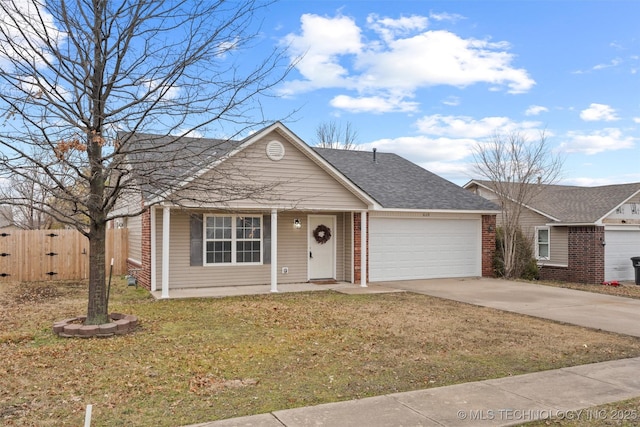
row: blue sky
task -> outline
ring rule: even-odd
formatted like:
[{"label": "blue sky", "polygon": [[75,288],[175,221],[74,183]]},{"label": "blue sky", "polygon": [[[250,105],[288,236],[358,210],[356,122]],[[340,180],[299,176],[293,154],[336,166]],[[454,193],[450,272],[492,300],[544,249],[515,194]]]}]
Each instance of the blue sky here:
[{"label": "blue sky", "polygon": [[284,124],[311,145],[320,122],[350,123],[358,133],[359,148],[394,152],[460,185],[471,179],[472,146],[496,133],[520,132],[535,140],[543,129],[553,150],[565,158],[563,185],[600,185],[640,181],[640,2],[634,1],[432,1],[410,0],[383,1],[283,0],[270,7],[263,20],[263,45],[288,46],[291,55],[305,55],[278,90],[279,97],[264,104],[272,117],[299,110]]}]

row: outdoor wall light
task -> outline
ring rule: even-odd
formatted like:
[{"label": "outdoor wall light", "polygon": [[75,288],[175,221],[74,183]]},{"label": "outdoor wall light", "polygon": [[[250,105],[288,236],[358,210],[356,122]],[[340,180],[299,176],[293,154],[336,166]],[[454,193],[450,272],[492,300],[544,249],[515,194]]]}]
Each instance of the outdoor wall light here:
[{"label": "outdoor wall light", "polygon": [[301,222],[298,218],[294,219],[294,228],[296,229],[300,229],[302,226]]},{"label": "outdoor wall light", "polygon": [[491,225],[489,225],[488,228],[488,232],[492,232],[494,231],[494,227]]}]

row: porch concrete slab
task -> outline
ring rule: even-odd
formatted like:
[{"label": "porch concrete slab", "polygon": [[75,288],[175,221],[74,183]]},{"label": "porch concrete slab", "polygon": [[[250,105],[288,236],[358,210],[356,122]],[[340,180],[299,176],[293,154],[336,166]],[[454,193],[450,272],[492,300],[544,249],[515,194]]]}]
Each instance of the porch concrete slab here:
[{"label": "porch concrete slab", "polygon": [[463,278],[461,279],[439,279],[387,282],[381,282],[376,284],[433,296],[518,313],[596,329],[640,337],[640,300],[563,288],[498,279],[478,278]]},{"label": "porch concrete slab", "polygon": [[331,289],[341,293],[353,295],[362,294],[370,294],[393,293],[400,293],[407,292],[403,290],[395,288],[371,284],[366,287],[351,284],[347,284],[343,286],[336,286]]},{"label": "porch concrete slab", "polygon": [[[170,289],[169,294],[169,299],[192,298],[198,298],[223,297],[249,295],[271,294],[271,285],[248,285],[246,286],[235,286],[195,288]],[[331,289],[327,286],[316,285],[309,283],[297,283],[295,284],[284,284],[278,285],[278,293],[293,292],[304,292],[321,291]],[[151,294],[157,299],[161,299],[161,291],[155,291]]]},{"label": "porch concrete slab", "polygon": [[[328,284],[301,283],[287,284],[279,284],[277,293],[300,292],[334,291],[347,294],[366,294],[389,293],[405,292],[406,291],[392,287],[388,287],[377,285],[370,285],[366,287],[346,282],[339,282]],[[171,289],[169,292],[169,299],[198,298],[219,298],[233,296],[271,294],[271,285],[248,285],[246,286],[212,287],[204,288],[191,288]],[[162,295],[161,291],[154,291],[150,293],[157,299],[162,299]]]},{"label": "porch concrete slab", "polygon": [[395,398],[388,396],[380,396],[370,398],[326,404],[309,407],[278,411],[273,413],[286,427],[332,426],[351,426],[355,427],[368,426],[442,426],[436,422],[402,404]]}]

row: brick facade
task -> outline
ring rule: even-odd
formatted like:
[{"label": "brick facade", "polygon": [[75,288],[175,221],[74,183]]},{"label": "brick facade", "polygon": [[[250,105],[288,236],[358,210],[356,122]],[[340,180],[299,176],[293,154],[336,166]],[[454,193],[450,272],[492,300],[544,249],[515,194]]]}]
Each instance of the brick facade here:
[{"label": "brick facade", "polygon": [[495,275],[493,264],[496,248],[496,215],[482,215],[482,266],[481,273],[482,277],[494,277]]},{"label": "brick facade", "polygon": [[137,281],[139,285],[151,291],[151,216],[150,209],[147,209],[141,216],[141,258],[142,265],[128,261],[128,266],[135,269],[139,269],[137,276]]},{"label": "brick facade", "polygon": [[[361,213],[354,213],[354,272],[353,276],[354,278],[354,283],[360,283],[362,277],[361,272]],[[368,283],[369,263],[369,252],[368,237],[367,239],[367,281]],[[367,238],[369,235],[369,227],[367,227]],[[369,216],[366,217],[369,219]]]},{"label": "brick facade", "polygon": [[579,226],[568,228],[568,267],[563,267],[543,266],[540,271],[540,277],[544,280],[553,280],[592,284],[601,284],[604,280],[604,268],[605,260],[604,253],[605,249],[603,244],[604,238],[604,227],[600,226]]}]

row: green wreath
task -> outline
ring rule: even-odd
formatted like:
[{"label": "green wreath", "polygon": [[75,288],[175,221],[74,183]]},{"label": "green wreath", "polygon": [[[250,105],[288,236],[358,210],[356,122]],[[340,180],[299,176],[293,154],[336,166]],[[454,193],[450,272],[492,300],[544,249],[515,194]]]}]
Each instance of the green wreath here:
[{"label": "green wreath", "polygon": [[326,226],[322,224],[317,226],[315,230],[313,231],[313,235],[315,239],[318,244],[324,244],[331,239],[331,230]]}]

